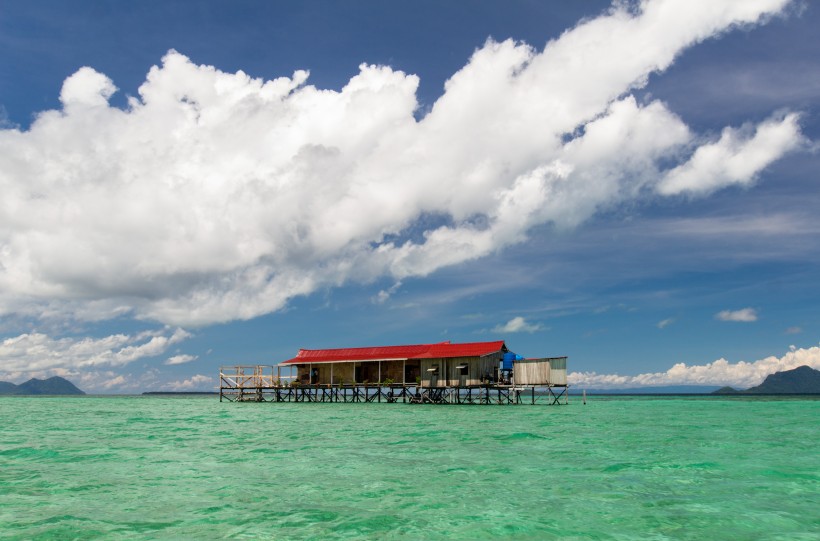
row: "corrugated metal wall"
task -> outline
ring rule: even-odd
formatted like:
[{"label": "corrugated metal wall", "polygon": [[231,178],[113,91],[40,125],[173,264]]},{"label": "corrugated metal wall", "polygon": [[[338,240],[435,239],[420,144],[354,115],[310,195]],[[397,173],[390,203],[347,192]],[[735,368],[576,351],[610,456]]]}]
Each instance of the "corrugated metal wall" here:
[{"label": "corrugated metal wall", "polygon": [[515,385],[547,385],[550,381],[550,359],[526,359],[524,360],[516,360],[513,365],[514,369],[513,377]]},{"label": "corrugated metal wall", "polygon": [[560,357],[558,358],[553,358],[549,359],[551,368],[550,369],[550,377],[551,379],[550,384],[555,385],[567,385],[567,357]]},{"label": "corrugated metal wall", "polygon": [[566,357],[560,357],[558,358],[550,358],[528,359],[515,361],[514,366],[514,380],[515,384],[526,385],[567,385]]}]

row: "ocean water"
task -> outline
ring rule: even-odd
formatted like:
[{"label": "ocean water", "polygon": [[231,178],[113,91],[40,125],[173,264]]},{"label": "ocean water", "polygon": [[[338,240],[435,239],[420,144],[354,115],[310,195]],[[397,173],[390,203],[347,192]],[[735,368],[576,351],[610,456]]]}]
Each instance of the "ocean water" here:
[{"label": "ocean water", "polygon": [[0,539],[260,539],[669,540],[820,540],[820,401],[809,399],[590,397],[584,406],[577,397],[567,406],[434,406],[387,404],[220,403],[216,397],[1,397],[0,402]]}]

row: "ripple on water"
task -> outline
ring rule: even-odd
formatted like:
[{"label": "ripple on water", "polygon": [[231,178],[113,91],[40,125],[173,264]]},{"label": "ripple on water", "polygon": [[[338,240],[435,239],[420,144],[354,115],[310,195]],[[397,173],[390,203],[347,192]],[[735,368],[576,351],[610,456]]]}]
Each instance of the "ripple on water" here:
[{"label": "ripple on water", "polygon": [[0,401],[0,519],[4,536],[14,539],[174,539],[221,538],[346,539],[712,539],[716,534],[725,539],[808,539],[820,536],[816,515],[820,465],[816,453],[819,401],[746,401],[683,399],[589,399],[585,407],[417,407],[398,404],[230,404],[207,398],[114,397],[48,401],[16,398]]}]

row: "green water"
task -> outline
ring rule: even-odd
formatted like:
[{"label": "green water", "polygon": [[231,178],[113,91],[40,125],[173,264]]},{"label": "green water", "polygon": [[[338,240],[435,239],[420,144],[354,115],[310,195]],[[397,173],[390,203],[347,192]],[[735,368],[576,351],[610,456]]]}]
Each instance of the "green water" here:
[{"label": "green water", "polygon": [[395,404],[320,404],[220,403],[214,398],[112,397],[48,398],[0,397],[0,539],[487,539],[726,540],[820,539],[820,401],[807,399],[591,398],[585,407],[577,399],[568,406],[426,406]]}]

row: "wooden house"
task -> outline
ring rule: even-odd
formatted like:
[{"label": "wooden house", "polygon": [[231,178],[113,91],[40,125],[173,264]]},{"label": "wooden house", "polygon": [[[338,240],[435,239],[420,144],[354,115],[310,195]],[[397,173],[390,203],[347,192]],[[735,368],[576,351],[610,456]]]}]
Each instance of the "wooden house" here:
[{"label": "wooden house", "polygon": [[[394,384],[413,385],[419,384],[424,388],[473,386],[500,380],[501,361],[509,351],[504,341],[457,343],[446,342],[409,345],[314,350],[300,349],[297,356],[281,363],[280,367],[296,367],[296,378],[302,385],[342,385],[377,383],[391,380]],[[522,382],[518,380],[518,370],[513,373],[514,384],[537,385],[566,385],[566,358],[519,359]],[[557,370],[550,371],[550,363],[562,360],[564,365]],[[560,381],[552,383],[550,377],[553,372]]]}]

